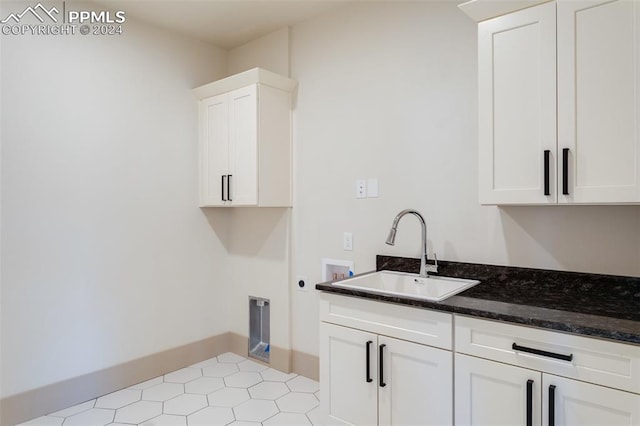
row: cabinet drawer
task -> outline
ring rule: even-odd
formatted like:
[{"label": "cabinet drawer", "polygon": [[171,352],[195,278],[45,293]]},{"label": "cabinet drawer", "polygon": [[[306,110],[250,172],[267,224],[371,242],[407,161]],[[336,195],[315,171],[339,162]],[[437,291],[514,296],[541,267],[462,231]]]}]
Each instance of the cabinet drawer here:
[{"label": "cabinet drawer", "polygon": [[448,350],[452,349],[452,314],[375,301],[359,298],[326,293],[320,293],[320,321],[341,325],[401,339],[407,340]]},{"label": "cabinet drawer", "polygon": [[[637,393],[640,393],[640,346],[629,345],[551,331],[455,315],[455,350],[458,352],[567,377]],[[572,356],[570,360],[556,359],[549,354],[531,353],[529,349],[566,356]],[[513,348],[514,342],[519,348]]]}]

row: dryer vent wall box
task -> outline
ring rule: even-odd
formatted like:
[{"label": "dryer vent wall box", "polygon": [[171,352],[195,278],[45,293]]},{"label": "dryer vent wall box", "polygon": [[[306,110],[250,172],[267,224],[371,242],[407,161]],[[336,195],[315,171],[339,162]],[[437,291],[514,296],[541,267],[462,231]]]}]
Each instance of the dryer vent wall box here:
[{"label": "dryer vent wall box", "polygon": [[270,357],[270,301],[267,299],[250,296],[249,301],[249,356],[264,362],[269,363]]}]

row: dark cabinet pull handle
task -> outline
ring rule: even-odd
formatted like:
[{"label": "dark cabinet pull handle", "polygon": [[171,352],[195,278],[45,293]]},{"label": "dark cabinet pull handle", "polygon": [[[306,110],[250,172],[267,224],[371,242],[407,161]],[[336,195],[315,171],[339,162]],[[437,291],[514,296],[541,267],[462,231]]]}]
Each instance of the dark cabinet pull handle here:
[{"label": "dark cabinet pull handle", "polygon": [[370,347],[373,342],[371,341],[367,341],[366,344],[366,382],[369,383],[373,381],[373,380],[370,375]]},{"label": "dark cabinet pull handle", "polygon": [[221,178],[221,197],[222,201],[227,201],[225,197],[225,179],[226,175],[222,175]]},{"label": "dark cabinet pull handle", "polygon": [[549,388],[549,392],[548,399],[549,397],[548,406],[549,404],[548,413],[548,426],[555,426],[555,392],[556,386],[554,385],[550,385]]},{"label": "dark cabinet pull handle", "polygon": [[526,397],[527,401],[526,402],[527,406],[526,407],[526,422],[527,426],[532,426],[533,408],[533,385],[534,381],[530,379],[527,382]]},{"label": "dark cabinet pull handle", "polygon": [[568,160],[569,148],[563,148],[563,195],[569,195],[568,180]]},{"label": "dark cabinet pull handle", "polygon": [[544,150],[544,195],[546,196],[550,196],[550,172],[549,168],[550,164],[550,150]]},{"label": "dark cabinet pull handle", "polygon": [[550,352],[538,349],[531,348],[518,345],[514,342],[512,345],[512,349],[517,351],[529,353],[566,361],[572,361],[573,355],[571,354],[567,355]]},{"label": "dark cabinet pull handle", "polygon": [[379,347],[379,376],[380,374],[379,382],[379,386],[381,387],[385,387],[387,383],[384,383],[384,360],[383,358],[384,354],[384,350],[385,344],[381,344]]},{"label": "dark cabinet pull handle", "polygon": [[227,176],[227,197],[228,201],[232,201],[231,194],[231,181],[232,175],[230,174],[228,175]]}]

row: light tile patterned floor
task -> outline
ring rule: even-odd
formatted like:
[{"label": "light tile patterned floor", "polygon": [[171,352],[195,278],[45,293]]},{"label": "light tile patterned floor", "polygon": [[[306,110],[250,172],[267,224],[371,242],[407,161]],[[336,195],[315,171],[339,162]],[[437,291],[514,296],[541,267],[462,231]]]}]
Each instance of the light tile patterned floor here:
[{"label": "light tile patterned floor", "polygon": [[319,382],[294,374],[286,374],[232,353],[226,353],[213,358],[78,405],[30,421],[21,425],[72,426],[139,425],[150,426],[179,425],[183,426],[250,425],[319,425]]}]

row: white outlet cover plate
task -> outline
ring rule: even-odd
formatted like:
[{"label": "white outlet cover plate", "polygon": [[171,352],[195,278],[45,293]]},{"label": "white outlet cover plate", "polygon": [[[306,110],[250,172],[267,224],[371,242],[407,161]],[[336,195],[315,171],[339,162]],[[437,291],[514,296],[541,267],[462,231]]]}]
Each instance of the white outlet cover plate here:
[{"label": "white outlet cover plate", "polygon": [[346,251],[352,251],[353,249],[353,234],[350,232],[344,232],[343,235],[343,249]]},{"label": "white outlet cover plate", "polygon": [[366,198],[367,196],[367,183],[366,179],[360,179],[356,180],[356,198],[361,199]]}]

